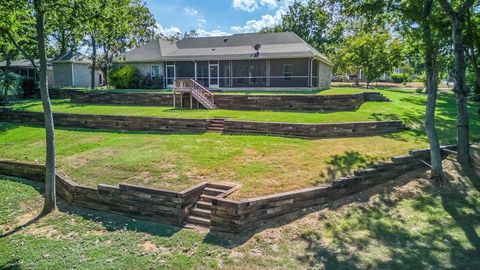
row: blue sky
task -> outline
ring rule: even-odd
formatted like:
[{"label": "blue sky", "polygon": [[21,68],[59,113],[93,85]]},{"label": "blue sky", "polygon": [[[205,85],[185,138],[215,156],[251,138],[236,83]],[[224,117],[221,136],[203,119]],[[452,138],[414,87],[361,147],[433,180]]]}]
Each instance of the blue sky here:
[{"label": "blue sky", "polygon": [[147,4],[157,20],[159,31],[165,34],[170,35],[179,31],[184,32],[195,28],[201,36],[216,36],[259,31],[262,27],[272,26],[279,23],[282,15],[293,0],[146,0]]}]

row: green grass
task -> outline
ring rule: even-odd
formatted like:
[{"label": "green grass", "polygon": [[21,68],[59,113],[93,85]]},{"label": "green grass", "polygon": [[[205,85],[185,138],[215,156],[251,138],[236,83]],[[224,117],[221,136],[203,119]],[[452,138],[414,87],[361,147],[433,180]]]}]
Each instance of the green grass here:
[{"label": "green grass", "polygon": [[[331,176],[345,174],[357,168],[369,165],[372,161],[385,159],[393,155],[403,154],[411,148],[426,147],[425,140],[411,141],[385,136],[319,140],[309,140],[262,136],[245,136],[223,135],[213,133],[197,134],[152,134],[129,132],[125,133],[117,132],[57,129],[56,137],[58,168],[78,182],[92,186],[99,184],[117,184],[123,182],[180,191],[203,181],[237,183],[242,184],[241,190],[234,195],[239,198],[261,195],[307,187],[328,181]],[[0,157],[5,159],[24,160],[32,162],[44,162],[44,130],[39,127],[30,127],[0,123]],[[409,131],[395,136],[415,137]],[[356,157],[349,159],[351,151],[356,152]]]},{"label": "green grass", "polygon": [[[119,216],[91,211],[60,204],[60,211],[43,218],[12,235],[0,239],[0,269],[158,269],[312,269],[479,269],[480,198],[478,177],[456,177],[456,171],[447,166],[448,170],[452,175],[447,186],[440,188],[431,186],[428,180],[420,179],[409,183],[404,180],[397,189],[388,184],[354,199],[355,203],[338,203],[334,207],[307,215],[299,220],[278,228],[236,236],[203,232],[129,219]],[[36,183],[0,178],[0,195],[7,197],[1,201],[11,207],[0,207],[0,216],[5,216],[14,211],[18,212],[17,217],[25,222],[30,219],[21,216],[41,192],[41,186]],[[0,225],[0,233],[9,231],[22,223],[10,218],[7,223]]]},{"label": "green grass", "polygon": [[[358,111],[325,113],[305,112],[289,112],[255,111],[217,110],[200,110],[178,109],[171,107],[123,106],[92,105],[72,103],[66,100],[53,100],[53,111],[58,112],[88,114],[119,115],[126,115],[160,117],[189,118],[209,118],[222,117],[240,120],[305,123],[357,122],[362,121],[397,120],[401,120],[414,126],[421,124],[426,98],[425,94],[417,94],[412,90],[381,90],[382,93],[393,101],[388,103],[382,102],[366,102]],[[444,128],[443,123],[451,123],[455,118],[455,102],[452,94],[441,94],[438,103],[438,117],[440,121],[440,128]],[[16,103],[11,107],[17,110],[38,111],[43,111],[40,101],[26,101]],[[359,92],[359,89],[350,88],[328,90],[321,92],[326,94]],[[476,124],[472,127],[476,129],[480,126]],[[474,110],[474,104],[472,104],[472,113]]]},{"label": "green grass", "polygon": [[[381,136],[354,138],[344,138],[309,140],[262,136],[244,136],[212,134],[150,134],[138,132],[118,132],[66,129],[57,129],[57,153],[59,169],[80,183],[92,186],[99,184],[116,184],[124,182],[173,190],[182,190],[203,181],[237,183],[242,184],[241,190],[233,194],[234,198],[243,198],[297,189],[325,183],[334,177],[350,174],[355,169],[362,168],[395,155],[405,154],[412,149],[427,147],[427,140],[423,130],[423,116],[425,96],[408,90],[382,90],[394,102],[367,102],[358,112],[316,113],[225,111],[238,117],[256,120],[274,120],[291,122],[354,121],[400,119],[411,127],[409,131]],[[3,123],[0,127],[0,158],[44,162],[44,130],[39,127],[29,127]],[[224,111],[201,111],[176,110],[153,107],[99,106],[73,104],[62,101],[54,101],[54,111],[61,112],[194,117],[212,117]],[[454,143],[456,138],[455,103],[453,95],[443,93],[439,98],[437,114],[437,126],[442,144]],[[471,129],[472,141],[480,142],[480,118],[478,114],[471,113]],[[41,111],[38,102],[14,104],[15,109]]]}]

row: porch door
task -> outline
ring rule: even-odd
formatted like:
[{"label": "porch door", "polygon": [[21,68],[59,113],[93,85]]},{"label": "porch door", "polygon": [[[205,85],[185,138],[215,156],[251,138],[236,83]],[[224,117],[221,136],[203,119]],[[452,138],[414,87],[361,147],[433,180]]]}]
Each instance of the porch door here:
[{"label": "porch door", "polygon": [[167,88],[173,88],[175,79],[176,79],[175,69],[175,65],[167,65],[166,68],[166,84]]},{"label": "porch door", "polygon": [[219,64],[210,64],[209,67],[209,87],[212,88],[218,88],[219,86]]}]

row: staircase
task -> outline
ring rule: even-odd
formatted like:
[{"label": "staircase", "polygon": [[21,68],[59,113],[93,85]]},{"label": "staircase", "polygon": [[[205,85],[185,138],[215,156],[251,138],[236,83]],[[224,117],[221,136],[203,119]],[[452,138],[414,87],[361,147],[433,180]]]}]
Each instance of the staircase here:
[{"label": "staircase", "polygon": [[190,94],[190,108],[193,108],[192,98],[196,100],[208,110],[217,108],[214,101],[214,94],[205,87],[196,81],[192,79],[186,80],[175,80],[173,92],[174,90],[173,101],[175,107],[176,105],[175,97],[177,93],[181,95],[181,104],[183,104],[183,94]]},{"label": "staircase", "polygon": [[216,118],[211,120],[207,129],[209,132],[213,132],[222,133],[224,129],[224,123],[225,119],[220,118]]},{"label": "staircase", "polygon": [[223,198],[237,190],[240,187],[237,185],[228,185],[220,184],[208,183],[203,192],[200,196],[199,199],[191,209],[189,214],[186,218],[185,223],[185,227],[196,227],[198,226],[208,228],[210,224],[211,215],[212,199],[217,198]]}]

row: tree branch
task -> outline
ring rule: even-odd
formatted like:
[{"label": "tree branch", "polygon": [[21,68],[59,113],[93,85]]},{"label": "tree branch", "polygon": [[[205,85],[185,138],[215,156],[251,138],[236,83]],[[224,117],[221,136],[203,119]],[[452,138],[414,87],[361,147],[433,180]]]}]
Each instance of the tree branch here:
[{"label": "tree branch", "polygon": [[456,13],[453,9],[452,5],[446,0],[439,0],[439,2],[442,7],[449,16],[453,17],[457,14]]},{"label": "tree branch", "polygon": [[26,51],[20,46],[13,36],[9,31],[4,31],[6,30],[2,31],[3,34],[14,46],[16,48],[24,55],[24,57],[28,59],[37,73],[39,72],[39,69],[35,62],[35,59]]},{"label": "tree branch", "polygon": [[474,0],[466,0],[462,6],[457,13],[458,15],[462,16],[466,14],[473,5],[474,4]]}]

